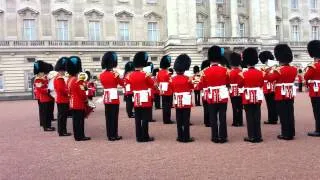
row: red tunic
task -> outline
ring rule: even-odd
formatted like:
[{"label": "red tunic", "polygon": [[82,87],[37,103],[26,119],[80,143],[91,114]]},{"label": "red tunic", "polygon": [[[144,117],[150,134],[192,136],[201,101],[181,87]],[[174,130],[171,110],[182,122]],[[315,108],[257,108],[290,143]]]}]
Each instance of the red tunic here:
[{"label": "red tunic", "polygon": [[61,103],[69,103],[69,98],[68,89],[63,75],[59,74],[55,77],[54,82],[54,87],[56,94],[56,103],[60,104]]},{"label": "red tunic", "polygon": [[252,67],[247,70],[248,71],[243,72],[243,75],[242,80],[240,83],[240,87],[243,87],[244,91],[242,95],[242,100],[243,104],[261,104],[263,97],[263,93],[262,89],[264,82],[263,72],[253,67]]},{"label": "red tunic", "polygon": [[208,88],[208,98],[207,100],[208,104],[223,103],[227,103],[228,101],[228,90],[226,86],[229,82],[229,77],[227,68],[224,67],[219,65],[212,65],[212,66],[208,68],[203,71],[203,75],[201,79],[203,85],[204,83],[207,88]]},{"label": "red tunic", "polygon": [[314,64],[314,67],[316,68],[308,68],[307,72],[305,73],[304,78],[309,88],[309,96],[312,97],[320,97],[320,88],[319,90],[320,82],[320,61],[319,61]]},{"label": "red tunic", "polygon": [[136,70],[138,71],[134,71],[129,75],[128,80],[128,81],[131,85],[131,88],[134,94],[134,107],[138,107],[147,108],[152,107],[153,104],[152,99],[151,89],[153,88],[154,84],[154,82],[151,77],[146,74],[145,72]]},{"label": "red tunic", "polygon": [[94,82],[88,82],[87,85],[88,90],[87,91],[87,96],[89,97],[93,97],[96,91],[96,87]]},{"label": "red tunic", "polygon": [[68,80],[68,90],[70,98],[70,108],[76,110],[85,110],[87,107],[87,97],[85,92],[84,81],[82,80],[78,80],[77,77],[73,76],[71,76]]},{"label": "red tunic", "polygon": [[[274,81],[269,81],[267,77],[267,76],[264,77],[264,81],[263,90],[264,94],[267,94],[274,93],[275,88],[275,84]],[[271,68],[266,68],[268,69],[262,70],[265,74],[269,74],[271,70]]]},{"label": "red tunic", "polygon": [[38,95],[38,97],[41,103],[43,103],[53,101],[53,98],[49,95],[48,88],[48,81],[46,77],[38,77],[36,78],[34,83],[35,83],[36,92]]},{"label": "red tunic", "polygon": [[230,82],[230,97],[236,97],[241,96],[239,89],[239,85],[242,80],[242,78],[239,74],[241,71],[241,69],[237,67],[236,67],[232,68],[232,69],[229,74]]},{"label": "red tunic", "polygon": [[283,65],[276,71],[270,73],[266,75],[266,79],[270,81],[275,81],[275,100],[278,101],[283,100],[294,99],[295,94],[296,90],[295,85],[294,87],[294,82],[297,75],[297,68],[293,66],[287,65]]},{"label": "red tunic", "polygon": [[[171,76],[169,73],[169,71],[165,69],[160,69],[157,76],[157,82],[159,83],[160,95],[171,96],[173,92],[172,93],[172,88],[169,82],[170,82]],[[167,86],[168,87],[164,88],[166,86],[162,84],[167,84]]]},{"label": "red tunic", "polygon": [[131,84],[129,83],[128,78],[131,73],[130,71],[129,73],[125,74],[124,77],[123,82],[124,94],[127,95],[132,95],[133,93],[131,88]]},{"label": "red tunic", "polygon": [[157,82],[157,78],[155,76],[151,78],[153,79],[155,86],[154,86],[153,90],[153,94],[160,94],[159,88],[155,85],[158,84]]},{"label": "red tunic", "polygon": [[40,98],[39,92],[37,90],[36,85],[36,81],[38,77],[36,76],[34,79],[33,85],[34,95],[35,99],[39,100]]},{"label": "red tunic", "polygon": [[[178,75],[172,78],[172,88],[174,95],[174,103],[176,108],[191,108],[192,106],[191,94],[193,87],[193,85],[188,76],[182,75]],[[184,96],[186,100],[186,101],[183,100]]]},{"label": "red tunic", "polygon": [[114,72],[105,70],[100,75],[100,80],[102,85],[104,89],[104,104],[120,104],[119,96],[118,91],[117,89],[118,85],[123,85],[122,81],[118,75],[117,78]]}]

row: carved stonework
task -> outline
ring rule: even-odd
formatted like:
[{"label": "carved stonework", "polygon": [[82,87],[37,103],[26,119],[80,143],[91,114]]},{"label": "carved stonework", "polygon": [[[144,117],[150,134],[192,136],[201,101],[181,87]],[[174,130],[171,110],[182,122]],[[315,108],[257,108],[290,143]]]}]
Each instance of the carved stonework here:
[{"label": "carved stonework", "polygon": [[133,15],[133,14],[126,11],[122,11],[115,14],[115,16],[119,19],[124,20],[128,20],[132,19]]},{"label": "carved stonework", "polygon": [[118,0],[119,3],[128,3],[130,1],[128,0]]},{"label": "carved stonework", "polygon": [[18,10],[18,14],[21,16],[27,16],[25,15],[29,14],[33,17],[37,16],[39,13],[39,12],[29,7],[28,7]]},{"label": "carved stonework", "polygon": [[229,18],[229,16],[223,14],[219,14],[218,16],[217,14],[217,21],[220,22],[226,22]]},{"label": "carved stonework", "polygon": [[144,16],[146,19],[151,20],[160,20],[162,17],[158,14],[154,12],[148,12],[150,13],[146,13]]},{"label": "carved stonework", "polygon": [[53,15],[57,17],[60,16],[66,16],[67,17],[72,15],[72,12],[67,10],[63,8],[60,8],[52,12]]},{"label": "carved stonework", "polygon": [[278,16],[276,16],[276,22],[281,22],[282,20],[282,18]]},{"label": "carved stonework", "polygon": [[303,21],[302,20],[300,17],[293,17],[295,18],[291,18],[290,21],[289,19],[290,23],[295,24],[299,24]]},{"label": "carved stonework", "polygon": [[247,21],[249,17],[243,14],[239,14],[238,18],[239,22],[239,23],[243,23],[247,22]]},{"label": "carved stonework", "polygon": [[84,15],[89,17],[90,18],[97,19],[101,19],[104,15],[104,13],[95,9],[91,9],[93,10],[90,10],[84,13]]},{"label": "carved stonework", "polygon": [[203,12],[199,12],[196,14],[197,20],[197,22],[204,22],[208,17],[209,16],[205,13]]},{"label": "carved stonework", "polygon": [[315,26],[319,26],[320,24],[320,18],[316,17],[314,18],[309,21],[311,25]]}]

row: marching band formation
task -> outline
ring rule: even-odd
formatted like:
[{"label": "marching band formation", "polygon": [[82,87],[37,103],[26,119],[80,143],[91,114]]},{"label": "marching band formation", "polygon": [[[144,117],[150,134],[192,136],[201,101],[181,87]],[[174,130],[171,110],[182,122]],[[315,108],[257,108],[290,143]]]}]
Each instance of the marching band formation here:
[{"label": "marching band formation", "polygon": [[[261,130],[261,102],[265,99],[268,112],[268,119],[263,124],[277,124],[280,119],[281,131],[277,139],[288,140],[294,140],[295,134],[294,99],[298,90],[302,92],[302,79],[304,79],[308,88],[315,119],[315,131],[307,133],[311,136],[320,137],[320,41],[314,40],[308,43],[308,54],[315,60],[304,69],[304,77],[302,77],[302,70],[289,64],[293,61],[293,55],[289,46],[285,44],[277,44],[274,49],[274,55],[269,51],[264,51],[259,54],[255,48],[246,48],[241,55],[235,52],[230,53],[230,63],[225,57],[224,49],[218,46],[212,46],[208,51],[208,59],[203,61],[200,67],[194,65],[193,70],[194,75],[190,77],[184,73],[190,69],[191,59],[187,54],[182,54],[177,57],[171,69],[171,57],[167,55],[163,56],[160,63],[160,68],[154,68],[153,64],[148,62],[149,56],[145,51],[136,53],[132,62],[126,62],[124,75],[121,75],[116,70],[118,63],[117,53],[111,51],[104,54],[101,63],[102,71],[98,78],[103,88],[103,95],[101,99],[105,107],[106,134],[109,141],[116,141],[122,139],[118,131],[118,124],[120,96],[118,91],[119,87],[123,88],[126,105],[126,112],[129,118],[135,118],[136,142],[146,142],[155,140],[149,133],[149,122],[153,122],[153,105],[158,109],[162,109],[163,124],[171,124],[175,123],[171,118],[171,107],[176,108],[177,141],[187,143],[195,140],[190,134],[190,119],[194,92],[195,105],[200,107],[202,98],[204,125],[211,128],[211,141],[215,143],[224,143],[228,141],[226,115],[229,96],[231,101],[233,113],[233,119],[232,126],[239,127],[243,126],[243,108],[245,112],[247,131],[247,136],[244,141],[258,143],[263,141]],[[95,95],[96,85],[91,79],[91,72],[82,72],[81,58],[74,56],[60,58],[54,67],[46,62],[39,60],[34,63],[34,90],[35,96],[38,101],[40,125],[46,131],[55,131],[51,124],[53,117],[54,101],[57,105],[58,111],[57,131],[59,136],[69,136],[72,134],[67,131],[67,116],[72,116],[74,140],[79,141],[86,141],[92,138],[85,136],[84,121],[95,108],[92,100]],[[268,61],[277,60],[279,65],[268,66]],[[259,59],[264,66],[260,68],[254,67],[259,63]],[[298,78],[298,89],[294,84]],[[172,75],[174,70],[177,75]]]}]

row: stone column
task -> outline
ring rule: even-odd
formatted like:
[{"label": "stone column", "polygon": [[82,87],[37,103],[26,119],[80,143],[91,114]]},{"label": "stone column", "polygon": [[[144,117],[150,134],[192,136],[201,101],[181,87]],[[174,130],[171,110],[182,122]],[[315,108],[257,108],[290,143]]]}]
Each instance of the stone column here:
[{"label": "stone column", "polygon": [[249,21],[250,23],[250,37],[260,37],[260,25],[261,21],[260,16],[260,0],[251,0],[250,3]]},{"label": "stone column", "polygon": [[167,0],[167,19],[167,25],[168,37],[169,39],[173,37],[177,37],[178,35],[178,15],[177,4],[177,0]]},{"label": "stone column", "polygon": [[217,18],[217,14],[216,10],[217,10],[216,4],[216,0],[209,0],[210,13],[209,17],[210,15],[210,36],[212,37],[216,37],[216,28]]},{"label": "stone column", "polygon": [[237,0],[230,0],[230,6],[231,10],[230,14],[231,20],[231,36],[233,37],[237,37],[238,35],[238,9]]},{"label": "stone column", "polygon": [[268,1],[269,5],[268,3],[269,7],[268,5],[269,9],[268,11],[269,19],[269,25],[268,27],[269,31],[269,35],[273,38],[277,37],[276,36],[276,7],[275,2],[274,0]]}]

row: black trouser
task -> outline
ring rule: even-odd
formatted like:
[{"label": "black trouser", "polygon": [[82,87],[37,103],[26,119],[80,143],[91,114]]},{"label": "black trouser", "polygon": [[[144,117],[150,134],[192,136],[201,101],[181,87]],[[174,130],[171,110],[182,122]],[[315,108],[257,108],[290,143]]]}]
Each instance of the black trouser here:
[{"label": "black trouser", "polygon": [[179,140],[186,141],[190,139],[190,116],[191,108],[177,108],[176,111],[177,130],[178,138]]},{"label": "black trouser", "polygon": [[302,92],[303,88],[302,90],[303,86],[303,83],[298,83],[298,91],[301,92]]},{"label": "black trouser", "polygon": [[69,109],[69,104],[67,103],[57,103],[58,113],[58,119],[57,123],[58,129],[58,134],[61,135],[67,133],[67,121]]},{"label": "black trouser", "polygon": [[240,96],[234,96],[236,97],[231,97],[231,100],[233,112],[233,125],[243,125],[243,112],[242,97]]},{"label": "black trouser", "polygon": [[160,109],[161,108],[160,101],[160,95],[158,94],[154,94],[154,99],[155,109]]},{"label": "black trouser", "polygon": [[[227,130],[226,119],[227,103],[218,103],[216,104],[210,104],[208,105],[209,109],[209,117],[211,125],[212,139],[218,139],[216,138],[225,139],[227,138]],[[219,119],[218,117],[219,115]]]},{"label": "black trouser", "polygon": [[133,97],[133,95],[131,94],[127,94],[129,95],[125,95],[126,106],[126,110],[128,117],[134,116],[133,115],[133,108],[134,104],[132,99]]},{"label": "black trouser", "polygon": [[265,94],[265,98],[267,106],[268,112],[268,122],[275,123],[278,121],[278,116],[276,108],[276,103],[274,99],[275,95],[274,93],[267,93],[269,94]]},{"label": "black trouser", "polygon": [[119,109],[119,105],[117,104],[105,104],[105,115],[106,125],[107,137],[110,138],[118,137],[118,121]]},{"label": "black trouser", "polygon": [[210,126],[209,114],[208,103],[205,101],[203,101],[203,111],[204,119],[204,123],[206,126]]},{"label": "black trouser", "polygon": [[74,110],[73,108],[72,112],[73,126],[73,131],[75,140],[79,140],[85,137],[84,130],[84,125],[85,111],[83,110]]},{"label": "black trouser", "polygon": [[201,106],[200,101],[200,90],[194,90],[195,98],[195,105],[197,106]]},{"label": "black trouser", "polygon": [[55,102],[54,101],[50,101],[49,106],[49,118],[52,122],[54,119],[54,108]]},{"label": "black trouser", "polygon": [[37,100],[39,113],[39,117],[40,127],[42,127],[43,126],[43,122],[41,118],[42,107],[40,101],[41,100]]},{"label": "black trouser", "polygon": [[44,129],[51,128],[51,121],[53,121],[49,118],[51,118],[50,110],[51,106],[51,102],[42,102],[44,103],[40,103],[41,108],[39,109],[41,109],[40,120],[40,124],[42,124]]},{"label": "black trouser", "polygon": [[162,99],[162,105],[163,119],[163,123],[169,123],[171,120],[171,113],[172,101],[171,103],[172,96],[164,96],[163,94]]},{"label": "black trouser", "polygon": [[314,116],[315,120],[315,130],[316,132],[320,132],[320,97],[312,97],[311,100],[312,105],[313,109]]},{"label": "black trouser", "polygon": [[260,139],[262,138],[261,131],[261,104],[248,104],[244,106],[246,114],[247,124],[248,137],[252,139]]},{"label": "black trouser", "polygon": [[141,141],[149,139],[148,126],[149,122],[152,118],[152,107],[148,108],[134,108],[135,110],[135,121],[136,133],[136,137],[137,141]]},{"label": "black trouser", "polygon": [[276,108],[277,108],[280,119],[281,127],[281,134],[282,136],[290,138],[295,136],[295,127],[294,108],[294,100],[279,100],[281,101],[276,101]]}]

